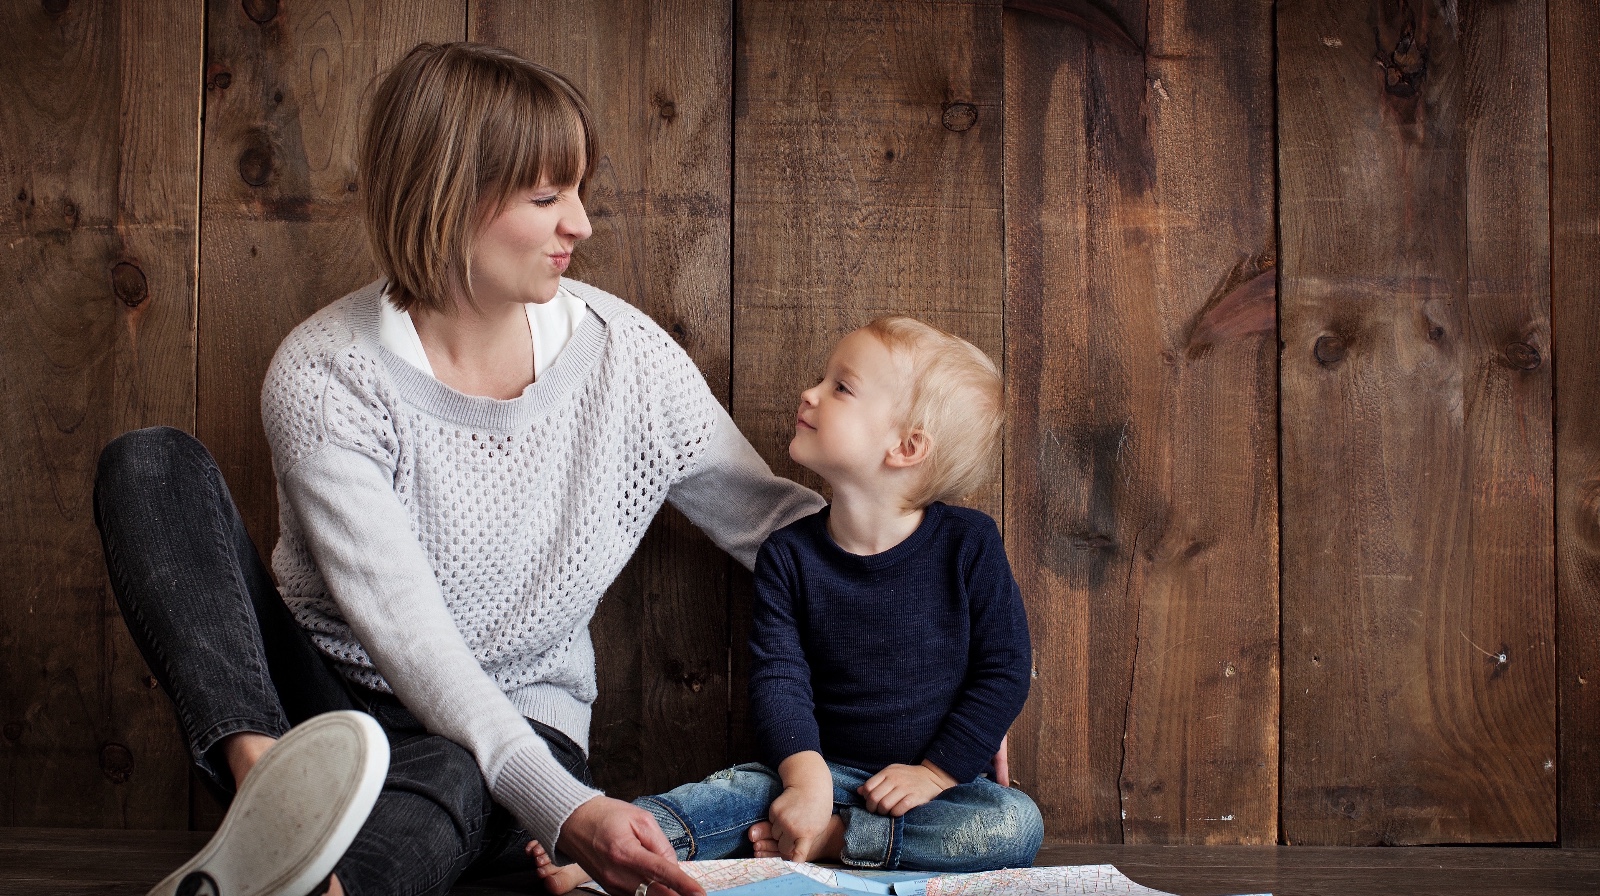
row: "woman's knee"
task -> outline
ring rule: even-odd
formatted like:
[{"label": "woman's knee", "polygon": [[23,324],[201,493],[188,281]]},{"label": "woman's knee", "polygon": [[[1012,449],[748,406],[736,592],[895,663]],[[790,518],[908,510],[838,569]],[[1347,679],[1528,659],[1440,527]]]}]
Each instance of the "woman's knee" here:
[{"label": "woman's knee", "polygon": [[127,432],[111,440],[101,452],[96,470],[96,494],[99,498],[107,492],[122,488],[145,488],[153,482],[160,483],[171,476],[175,469],[195,467],[196,463],[210,464],[210,454],[199,441],[184,431],[172,427],[158,426]]}]

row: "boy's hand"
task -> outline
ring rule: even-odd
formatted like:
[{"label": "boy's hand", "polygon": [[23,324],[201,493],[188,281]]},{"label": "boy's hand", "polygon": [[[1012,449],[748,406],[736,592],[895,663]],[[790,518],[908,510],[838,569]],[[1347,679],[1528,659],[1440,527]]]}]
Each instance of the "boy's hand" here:
[{"label": "boy's hand", "polygon": [[820,853],[828,826],[834,814],[831,785],[827,792],[796,788],[786,788],[772,803],[768,812],[773,838],[777,840],[780,857],[795,862],[809,861]]},{"label": "boy's hand", "polygon": [[899,817],[912,809],[929,802],[945,790],[955,786],[957,782],[933,763],[924,760],[922,764],[914,766],[893,763],[867,780],[857,791],[866,801],[867,810],[876,814]]},{"label": "boy's hand", "polygon": [[777,841],[780,856],[791,861],[808,861],[822,852],[824,836],[833,817],[833,788],[831,772],[822,756],[814,751],[804,751],[787,757],[779,766],[779,774],[785,788],[768,809],[772,839]]}]

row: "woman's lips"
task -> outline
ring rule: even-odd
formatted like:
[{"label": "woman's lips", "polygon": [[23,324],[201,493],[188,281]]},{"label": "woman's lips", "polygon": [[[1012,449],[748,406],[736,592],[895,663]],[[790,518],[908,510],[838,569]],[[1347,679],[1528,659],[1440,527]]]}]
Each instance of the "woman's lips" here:
[{"label": "woman's lips", "polygon": [[552,254],[549,256],[553,265],[557,272],[564,272],[570,263],[571,257],[571,253],[565,253],[563,254]]}]

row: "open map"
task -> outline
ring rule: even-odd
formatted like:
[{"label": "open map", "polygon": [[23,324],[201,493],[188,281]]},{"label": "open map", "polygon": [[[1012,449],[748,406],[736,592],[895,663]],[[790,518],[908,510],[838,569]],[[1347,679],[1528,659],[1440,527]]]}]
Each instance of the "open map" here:
[{"label": "open map", "polygon": [[968,874],[935,875],[909,872],[876,872],[791,862],[779,859],[750,859],[685,862],[681,866],[710,892],[726,896],[863,896],[867,894],[888,894],[892,896],[1079,896],[1084,893],[1099,896],[1171,896],[1131,881],[1113,865],[1067,866],[1014,869]]}]

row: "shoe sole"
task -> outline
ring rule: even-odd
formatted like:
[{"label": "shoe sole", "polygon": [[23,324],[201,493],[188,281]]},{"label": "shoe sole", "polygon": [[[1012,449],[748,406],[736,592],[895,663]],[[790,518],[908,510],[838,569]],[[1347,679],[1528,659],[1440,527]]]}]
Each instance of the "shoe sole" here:
[{"label": "shoe sole", "polygon": [[356,836],[381,791],[389,759],[389,744],[380,726],[370,716],[353,710],[321,714],[293,728],[262,757],[241,786],[216,834],[198,854],[150,891],[148,896],[304,896],[325,879]]}]

